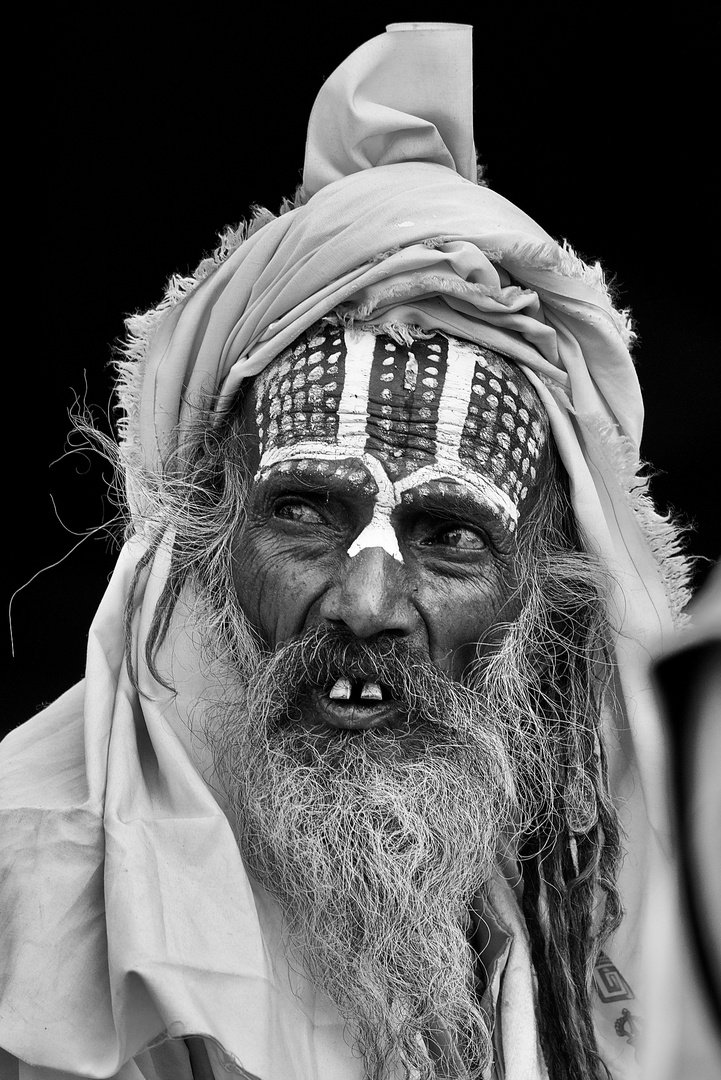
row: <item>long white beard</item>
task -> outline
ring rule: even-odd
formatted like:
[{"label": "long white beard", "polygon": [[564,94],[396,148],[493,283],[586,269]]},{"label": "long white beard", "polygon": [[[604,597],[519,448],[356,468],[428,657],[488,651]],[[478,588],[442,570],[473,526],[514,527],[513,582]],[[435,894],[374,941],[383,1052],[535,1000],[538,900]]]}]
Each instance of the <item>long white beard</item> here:
[{"label": "long white beard", "polygon": [[480,697],[447,679],[430,666],[410,667],[406,687],[417,696],[409,735],[377,731],[342,733],[320,740],[289,719],[298,703],[287,688],[303,686],[305,644],[297,641],[261,663],[250,683],[228,678],[224,700],[214,707],[205,728],[220,782],[238,822],[240,850],[253,876],[281,903],[291,952],[317,987],[328,995],[346,1019],[371,1080],[399,1076],[426,1078],[481,1075],[490,1062],[490,1033],[476,993],[473,952],[467,940],[468,914],[473,897],[494,874],[498,849],[514,807],[512,773],[502,739],[483,713]]}]

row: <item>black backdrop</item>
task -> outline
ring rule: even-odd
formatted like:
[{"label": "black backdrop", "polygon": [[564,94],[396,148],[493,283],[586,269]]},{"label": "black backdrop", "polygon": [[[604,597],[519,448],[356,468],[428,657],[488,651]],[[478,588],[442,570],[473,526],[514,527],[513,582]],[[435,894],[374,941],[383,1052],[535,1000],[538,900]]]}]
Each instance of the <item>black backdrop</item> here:
[{"label": "black backdrop", "polygon": [[87,455],[65,456],[68,414],[78,397],[94,407],[99,420],[109,409],[111,376],[108,363],[126,314],[155,304],[171,271],[189,272],[213,246],[219,229],[244,217],[253,201],[275,209],[301,178],[306,118],[321,82],[349,52],[393,20],[437,18],[475,24],[475,134],[491,185],[590,260],[600,257],[637,321],[641,339],[635,353],[648,407],[643,453],[656,469],[655,496],[694,525],[689,548],[700,557],[698,581],[721,550],[717,487],[718,387],[710,321],[716,294],[711,177],[713,33],[700,4],[680,17],[642,17],[608,5],[594,5],[597,17],[579,5],[485,11],[486,5],[389,3],[381,7],[338,5],[332,21],[310,7],[286,17],[271,6],[220,12],[217,5],[136,10],[130,5],[102,6],[102,19],[66,11],[35,27],[18,44],[20,69],[34,93],[23,109],[12,107],[20,126],[10,174],[21,183],[5,224],[21,226],[21,240],[9,260],[8,283],[20,282],[20,300],[6,305],[6,326],[18,324],[21,341],[7,361],[6,448],[9,516],[6,597],[15,593],[4,655],[9,673],[1,727],[13,727],[82,676],[87,629],[113,567],[115,549],[102,530],[80,543],[83,532],[111,518],[102,467]]}]

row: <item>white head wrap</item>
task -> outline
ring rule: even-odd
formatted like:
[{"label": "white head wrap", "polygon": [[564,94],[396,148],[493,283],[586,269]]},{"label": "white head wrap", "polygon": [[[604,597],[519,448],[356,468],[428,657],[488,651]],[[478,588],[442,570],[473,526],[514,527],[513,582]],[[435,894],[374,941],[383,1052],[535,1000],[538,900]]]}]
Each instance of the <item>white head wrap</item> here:
[{"label": "white head wrap", "polygon": [[[670,526],[654,514],[637,471],[643,414],[626,317],[613,309],[599,267],[588,267],[503,197],[475,183],[470,26],[401,23],[359,48],[325,81],[310,118],[302,191],[294,208],[225,237],[218,256],[201,264],[194,278],[176,282],[160,308],[130,322],[132,341],[122,379],[124,453],[132,463],[157,472],[199,409],[224,409],[245,379],[259,372],[307,327],[341,305],[349,321],[419,325],[490,346],[518,363],[535,386],[548,412],[583,534],[613,575],[609,612],[616,630],[619,709],[607,725],[611,780],[630,839],[621,885],[629,914],[608,951],[632,985],[639,980],[637,942],[646,862],[654,837],[648,809],[658,794],[657,732],[635,654],[671,630],[673,612],[685,603],[684,571]],[[198,692],[192,628],[168,643],[163,654],[180,695],[166,694],[145,668],[142,645],[167,571],[167,551],[162,547],[143,582],[132,630],[142,696],[131,686],[123,659],[123,606],[140,547],[127,545],[90,633],[83,722],[80,689],[59,700],[33,728],[34,753],[49,758],[30,778],[22,765],[28,746],[22,733],[9,745],[11,782],[4,798],[26,866],[13,879],[5,906],[14,944],[6,999],[20,1006],[30,995],[43,1022],[34,1029],[32,1046],[18,1011],[8,1010],[0,1043],[24,1059],[94,1076],[108,1075],[155,1037],[203,1031],[260,1077],[352,1076],[340,1024],[312,994],[296,1002],[274,970],[273,923],[245,876],[227,819],[198,775],[204,752],[185,733],[178,703]],[[58,745],[69,746],[72,731],[86,770],[82,777],[58,763]],[[48,972],[63,970],[62,1005]],[[149,510],[128,493],[139,519]]]}]

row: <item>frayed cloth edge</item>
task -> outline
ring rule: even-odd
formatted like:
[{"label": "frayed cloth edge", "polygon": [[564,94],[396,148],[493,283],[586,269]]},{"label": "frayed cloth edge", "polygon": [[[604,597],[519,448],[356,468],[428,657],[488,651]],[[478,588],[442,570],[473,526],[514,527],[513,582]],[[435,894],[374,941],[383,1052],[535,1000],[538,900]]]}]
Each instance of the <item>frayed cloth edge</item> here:
[{"label": "frayed cloth edge", "polygon": [[602,415],[578,415],[578,420],[594,437],[616,477],[627,504],[642,532],[656,564],[675,627],[681,630],[691,619],[685,611],[692,595],[693,560],[683,552],[684,528],[675,521],[670,513],[662,514],[655,508],[650,491],[650,478],[639,473],[642,467],[632,441],[619,433],[613,424]]}]

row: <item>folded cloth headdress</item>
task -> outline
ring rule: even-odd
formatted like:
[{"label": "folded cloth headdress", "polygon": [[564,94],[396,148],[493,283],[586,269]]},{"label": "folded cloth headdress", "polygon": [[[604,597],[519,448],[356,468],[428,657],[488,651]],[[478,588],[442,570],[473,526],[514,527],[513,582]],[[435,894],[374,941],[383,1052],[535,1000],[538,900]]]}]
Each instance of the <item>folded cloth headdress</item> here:
[{"label": "folded cloth headdress", "polygon": [[[419,326],[491,346],[520,365],[541,396],[568,476],[575,513],[586,542],[610,571],[609,613],[617,631],[618,711],[607,723],[612,782],[630,838],[621,886],[628,914],[610,950],[631,983],[639,977],[637,943],[645,869],[659,795],[655,719],[633,654],[669,631],[685,602],[685,567],[671,525],[654,513],[638,471],[643,410],[626,316],[613,309],[599,266],[589,267],[503,197],[477,183],[472,123],[471,27],[443,24],[397,24],[356,50],[324,83],[310,118],[302,189],[278,217],[260,212],[250,227],[225,234],[217,256],[203,262],[191,279],[176,279],[158,309],[129,321],[131,340],[121,376],[123,454],[132,468],[159,474],[199,416],[210,422],[232,404],[244,379],[257,374],[315,321],[335,310],[348,322]],[[82,1060],[99,1077],[161,1033],[202,1031],[221,1042],[224,1020],[247,1008],[251,1021],[228,1049],[258,1076],[292,1076],[299,1045],[320,1077],[354,1075],[338,1062],[343,1031],[311,1000],[292,1011],[268,966],[268,932],[259,898],[252,899],[227,821],[190,762],[198,757],[173,720],[183,695],[166,696],[143,664],[143,642],[167,569],[167,551],[162,546],[140,592],[133,630],[142,699],[130,683],[123,664],[123,607],[141,543],[127,546],[91,632],[85,692],[85,795],[65,794],[61,819],[44,816],[44,856],[25,889],[47,890],[54,858],[64,867],[60,886],[54,882],[53,909],[65,912],[61,941],[70,963],[101,971],[104,989],[84,996],[81,981],[67,993],[64,1017],[55,1017],[30,1060],[53,1065],[59,1037],[68,1043],[62,1066],[70,1070]],[[50,932],[22,887],[10,900],[19,943],[47,939]],[[26,945],[19,944],[11,994],[56,1006],[46,982],[31,975]],[[83,848],[85,878],[104,865],[105,891],[93,900],[66,860],[68,842]],[[5,806],[46,806],[20,779]],[[139,526],[152,512],[130,480],[127,494]],[[22,1023],[11,1017],[6,1045],[19,1055],[24,1049]],[[187,929],[204,906],[214,933],[189,938]],[[148,882],[142,925],[128,917],[139,907],[131,882]],[[77,702],[68,698],[42,721],[50,732]],[[530,1060],[507,1066],[508,1078],[543,1075]],[[185,634],[182,665],[193,684],[192,635]],[[142,764],[152,750],[153,770]],[[22,762],[21,736],[14,752]],[[187,875],[178,868],[191,857]]]},{"label": "folded cloth headdress", "polygon": [[[679,554],[675,531],[655,513],[638,472],[644,406],[629,346],[632,337],[627,314],[614,309],[599,266],[589,267],[502,196],[475,182],[476,160],[473,138],[471,27],[450,24],[398,23],[354,52],[326,81],[315,103],[309,123],[303,182],[295,207],[276,217],[262,213],[248,236],[244,230],[225,236],[218,259],[203,262],[193,278],[177,281],[159,308],[130,322],[131,343],[119,393],[127,414],[123,430],[126,455],[153,473],[182,442],[185,429],[200,415],[229,406],[244,380],[256,374],[320,317],[340,307],[349,322],[412,324],[489,345],[521,365],[546,405],[559,452],[569,475],[576,518],[590,547],[602,557],[614,580],[608,607],[623,648],[632,650],[667,633],[687,601],[685,560]],[[637,688],[626,686],[626,708],[634,711]],[[619,663],[621,682],[632,667]]]}]

